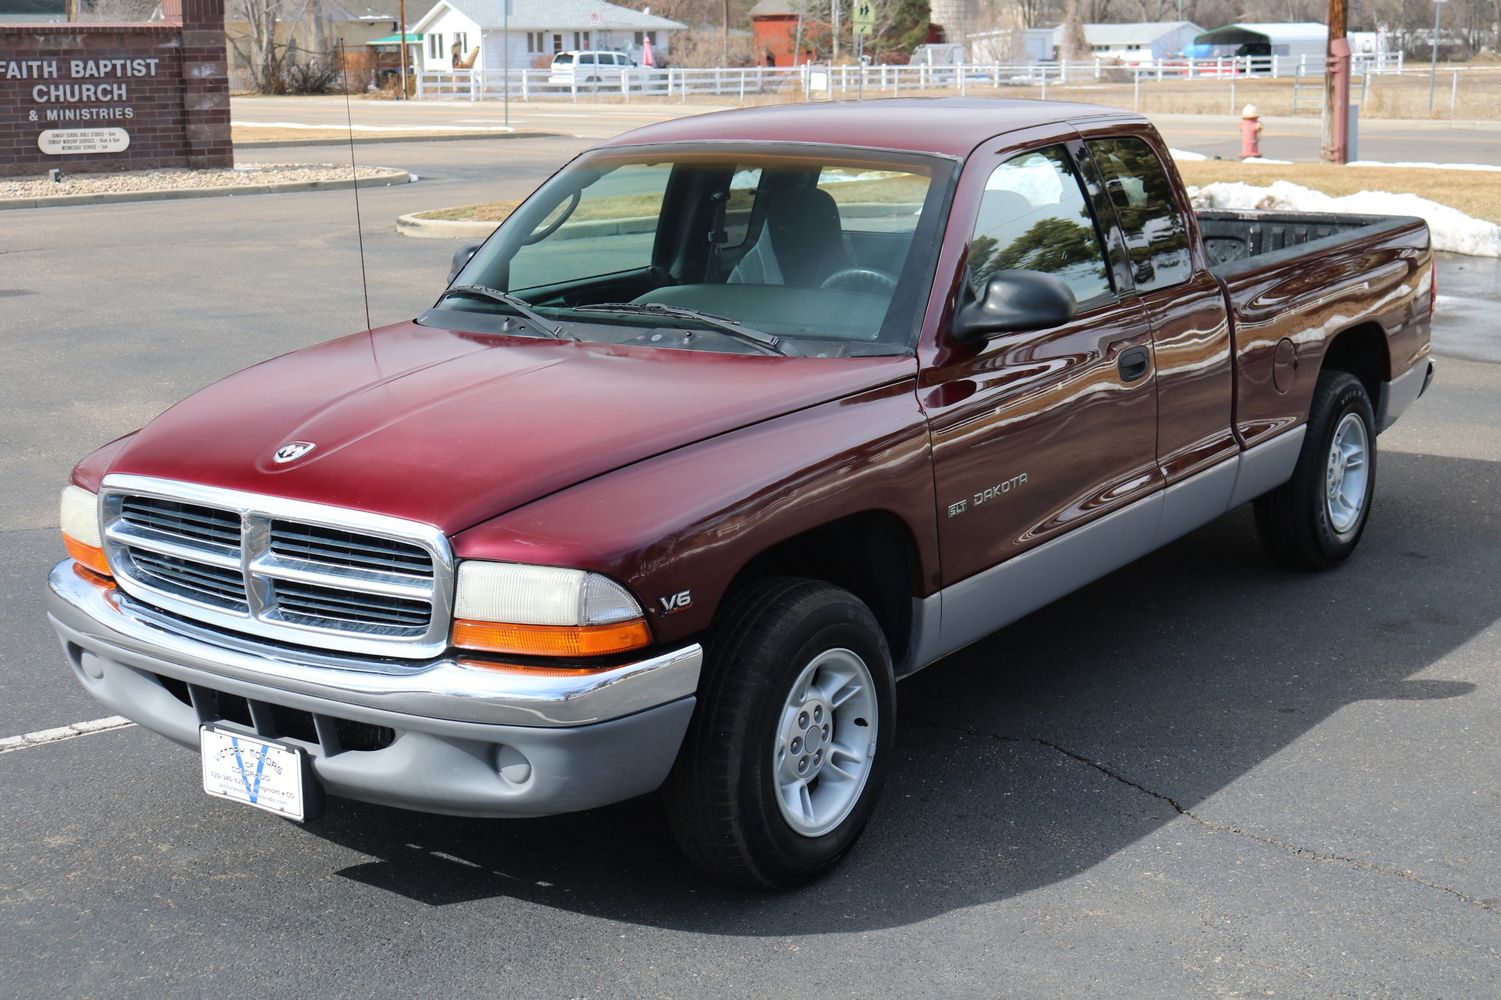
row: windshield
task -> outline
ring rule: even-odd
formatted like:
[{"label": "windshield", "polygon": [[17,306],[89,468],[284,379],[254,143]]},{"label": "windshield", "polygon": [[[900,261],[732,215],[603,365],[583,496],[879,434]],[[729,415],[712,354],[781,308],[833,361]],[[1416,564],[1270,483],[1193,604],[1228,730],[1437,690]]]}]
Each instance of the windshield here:
[{"label": "windshield", "polygon": [[[937,157],[766,146],[706,153],[701,146],[677,152],[656,149],[588,154],[566,167],[514,212],[455,278],[454,285],[507,291],[577,340],[723,352],[839,356],[910,352],[933,273],[942,218],[955,164]],[[492,296],[449,294],[419,322],[481,332],[528,332],[506,305]]]}]

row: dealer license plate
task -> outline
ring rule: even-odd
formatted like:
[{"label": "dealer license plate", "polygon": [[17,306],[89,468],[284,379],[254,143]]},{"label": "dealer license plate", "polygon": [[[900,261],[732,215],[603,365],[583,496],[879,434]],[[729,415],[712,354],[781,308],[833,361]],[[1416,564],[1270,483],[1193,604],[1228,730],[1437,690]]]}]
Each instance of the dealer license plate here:
[{"label": "dealer license plate", "polygon": [[203,786],[207,794],[243,803],[298,821],[305,818],[302,751],[297,748],[205,724],[200,729]]}]

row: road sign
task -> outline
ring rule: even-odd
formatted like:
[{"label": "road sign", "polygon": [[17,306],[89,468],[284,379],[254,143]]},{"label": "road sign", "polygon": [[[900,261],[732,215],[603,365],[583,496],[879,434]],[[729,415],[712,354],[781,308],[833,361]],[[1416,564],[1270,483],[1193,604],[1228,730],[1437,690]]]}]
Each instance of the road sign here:
[{"label": "road sign", "polygon": [[876,14],[874,0],[854,0],[852,21],[854,34],[866,36],[873,34]]}]

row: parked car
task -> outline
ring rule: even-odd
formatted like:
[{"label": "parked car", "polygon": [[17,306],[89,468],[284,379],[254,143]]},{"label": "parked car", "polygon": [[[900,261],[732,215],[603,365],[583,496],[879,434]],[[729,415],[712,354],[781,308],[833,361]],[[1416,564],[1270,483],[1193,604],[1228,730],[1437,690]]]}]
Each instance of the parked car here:
[{"label": "parked car", "polygon": [[1420,218],[1193,211],[1163,141],[1145,118],[1113,109],[1039,101],[805,103],[664,121],[602,142],[553,175],[480,246],[463,249],[437,302],[416,318],[281,356],[224,379],[80,461],[61,499],[67,558],[51,572],[49,614],[79,683],[112,710],[201,753],[204,790],[297,819],[314,814],[324,794],[437,813],[523,818],[587,809],[660,790],[682,851],[713,876],[749,885],[794,886],[830,869],[861,835],[895,754],[897,681],[1246,502],[1271,558],[1294,569],[1332,569],[1356,551],[1375,498],[1378,437],[1429,387],[1434,274],[1427,228]]},{"label": "parked car", "polygon": [[627,54],[609,51],[583,50],[570,50],[557,53],[552,60],[548,81],[550,85],[561,86],[608,84],[619,84],[622,72],[634,64]]}]

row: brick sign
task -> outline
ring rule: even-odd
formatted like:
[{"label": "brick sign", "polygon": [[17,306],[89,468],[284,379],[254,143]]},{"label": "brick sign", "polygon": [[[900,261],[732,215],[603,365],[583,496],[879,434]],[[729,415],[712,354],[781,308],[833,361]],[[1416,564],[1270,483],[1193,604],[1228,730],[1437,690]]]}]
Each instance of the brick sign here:
[{"label": "brick sign", "polygon": [[69,172],[181,167],[220,167],[232,165],[222,0],[164,0],[164,21],[135,24],[78,23],[0,26],[0,176],[36,175],[58,166]]}]

